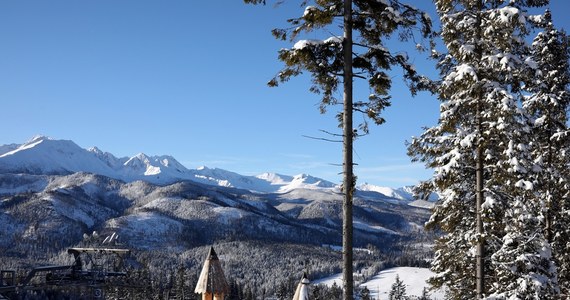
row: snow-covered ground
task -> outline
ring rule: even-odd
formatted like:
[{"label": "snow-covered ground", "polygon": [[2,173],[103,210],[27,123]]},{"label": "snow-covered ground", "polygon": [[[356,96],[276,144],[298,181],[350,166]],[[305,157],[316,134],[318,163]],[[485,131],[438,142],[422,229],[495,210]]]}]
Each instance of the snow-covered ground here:
[{"label": "snow-covered ground", "polygon": [[[428,287],[426,280],[434,274],[429,269],[412,267],[398,267],[384,270],[370,279],[370,280],[360,285],[360,287],[366,286],[370,291],[372,299],[381,300],[387,300],[392,285],[395,281],[398,274],[400,279],[406,286],[406,294],[409,296],[421,296],[424,287]],[[342,274],[337,274],[329,277],[313,281],[312,284],[323,284],[328,286],[332,286],[334,282],[338,286],[342,287]],[[435,300],[444,298],[444,291],[438,290],[439,291],[429,292],[430,298]]]}]

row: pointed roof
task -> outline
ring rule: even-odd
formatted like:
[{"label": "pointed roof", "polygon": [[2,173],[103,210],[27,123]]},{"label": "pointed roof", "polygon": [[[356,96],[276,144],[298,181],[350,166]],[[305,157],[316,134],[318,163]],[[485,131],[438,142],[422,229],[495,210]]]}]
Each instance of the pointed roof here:
[{"label": "pointed roof", "polygon": [[202,269],[194,292],[202,294],[206,293],[217,294],[225,294],[229,293],[230,289],[225,277],[222,269],[221,264],[215,251],[212,246],[209,251],[208,255]]},{"label": "pointed roof", "polygon": [[300,282],[299,283],[293,297],[293,300],[309,300],[309,286],[310,282],[307,277],[306,273],[304,272]]}]

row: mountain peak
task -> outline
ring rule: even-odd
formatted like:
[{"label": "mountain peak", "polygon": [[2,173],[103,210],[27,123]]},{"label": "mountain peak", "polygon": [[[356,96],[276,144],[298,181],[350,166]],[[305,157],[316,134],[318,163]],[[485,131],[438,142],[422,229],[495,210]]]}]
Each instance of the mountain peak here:
[{"label": "mountain peak", "polygon": [[97,147],[95,146],[91,147],[87,149],[89,152],[92,152],[96,154],[104,154],[104,152]]},{"label": "mountain peak", "polygon": [[[256,176],[246,176],[230,171],[202,166],[190,171],[173,157],[168,155],[154,156],[149,156],[141,152],[131,157],[117,158],[109,152],[105,152],[94,146],[88,149],[83,149],[70,140],[58,140],[42,135],[37,135],[23,145],[15,144],[0,146],[0,172],[30,174],[66,174],[78,172],[83,172],[97,174],[129,182],[141,180],[153,183],[165,184],[183,180],[190,180],[204,184],[238,188],[257,192],[274,193],[282,193],[297,189],[336,189],[338,185],[320,178],[304,173],[293,176],[267,172]],[[409,189],[395,189],[378,187],[367,184],[357,187],[361,190],[377,192],[393,198],[412,200]]]},{"label": "mountain peak", "polygon": [[38,141],[49,140],[54,140],[54,139],[48,136],[42,135],[35,135],[28,141],[25,144],[33,143]]},{"label": "mountain peak", "polygon": [[358,189],[364,191],[376,192],[387,196],[393,198],[401,200],[412,201],[414,200],[413,195],[410,191],[402,188],[394,189],[396,188],[378,186],[366,183],[365,183],[358,186]]},{"label": "mountain peak", "polygon": [[0,156],[0,171],[10,173],[47,174],[65,174],[79,172],[86,172],[109,176],[113,176],[113,171],[92,153],[86,150],[81,148],[71,140],[57,140],[42,135],[38,135],[11,151],[5,153]]},{"label": "mountain peak", "polygon": [[255,177],[259,179],[264,180],[272,184],[282,184],[289,181],[293,180],[294,179],[290,176],[283,175],[275,173],[266,172],[256,176]]},{"label": "mountain peak", "polygon": [[141,152],[137,154],[130,159],[138,159],[144,161],[144,160],[148,160],[149,158],[149,156],[148,156],[144,153]]},{"label": "mountain peak", "polygon": [[124,163],[124,167],[126,167],[126,171],[133,175],[137,174],[150,175],[156,175],[162,172],[159,166],[154,166],[151,162],[149,157],[143,153],[139,153],[129,159]]},{"label": "mountain peak", "polygon": [[297,180],[303,180],[309,178],[309,175],[305,174],[306,173],[302,173],[297,175],[296,175],[293,177]]}]

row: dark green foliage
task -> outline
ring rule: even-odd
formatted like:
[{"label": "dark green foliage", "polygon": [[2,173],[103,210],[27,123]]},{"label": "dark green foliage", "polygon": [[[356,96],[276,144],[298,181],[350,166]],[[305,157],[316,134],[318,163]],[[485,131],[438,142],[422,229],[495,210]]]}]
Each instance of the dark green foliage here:
[{"label": "dark green foliage", "polygon": [[400,279],[399,275],[397,275],[394,283],[392,284],[391,289],[389,293],[389,300],[404,300],[408,299],[407,295],[406,294],[406,287],[404,282]]},{"label": "dark green foliage", "polygon": [[[371,91],[369,99],[353,102],[353,110],[361,113],[376,124],[382,124],[386,120],[380,115],[384,108],[391,106],[389,92],[392,82],[391,76],[387,72],[397,65],[404,71],[404,78],[408,80],[413,93],[420,87],[424,87],[427,81],[417,74],[413,66],[409,64],[407,55],[403,53],[393,53],[383,46],[383,41],[396,34],[403,41],[413,38],[415,29],[419,29],[421,38],[430,38],[432,34],[431,21],[427,15],[411,6],[395,1],[380,1],[358,0],[353,2],[352,23],[354,32],[353,76],[367,81]],[[331,33],[336,31],[335,19],[340,19],[343,14],[343,2],[339,0],[323,0],[306,7],[303,16],[289,19],[290,28],[280,29],[273,29],[272,33],[277,39],[295,41],[304,33],[320,30],[330,36],[322,40],[300,40],[290,49],[279,50],[279,59],[284,62],[284,68],[267,84],[277,86],[306,71],[310,73],[312,80],[310,91],[321,96],[320,110],[324,113],[329,105],[335,105],[341,102],[337,97],[344,70],[343,38],[339,32],[337,37]],[[246,1],[246,3],[265,4],[265,1]],[[369,129],[364,122],[360,127],[366,133]],[[310,1],[300,1],[302,7],[307,5]]]},{"label": "dark green foliage", "polygon": [[337,300],[341,300],[343,294],[342,287],[338,286],[335,281],[326,294],[326,299]]},{"label": "dark green foliage", "polygon": [[361,300],[371,300],[370,291],[366,286],[365,287],[361,289],[359,295]]}]

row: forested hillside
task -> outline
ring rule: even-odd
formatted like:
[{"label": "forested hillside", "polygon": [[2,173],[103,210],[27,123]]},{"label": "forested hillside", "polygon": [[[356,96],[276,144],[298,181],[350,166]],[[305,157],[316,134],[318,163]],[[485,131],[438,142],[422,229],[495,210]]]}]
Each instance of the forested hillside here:
[{"label": "forested hillside", "polygon": [[[285,193],[261,193],[184,181],[161,186],[137,180],[129,183],[99,175],[84,173],[75,173],[68,175],[30,175],[2,174],[2,199],[0,203],[1,269],[15,269],[22,275],[35,266],[69,264],[72,257],[65,251],[71,247],[119,247],[133,250],[125,266],[131,276],[146,278],[156,295],[175,291],[175,278],[186,278],[177,285],[192,290],[206,252],[211,245],[215,246],[235,292],[274,295],[279,287],[284,291],[297,280],[302,272],[308,272],[312,278],[320,278],[341,271],[341,254],[337,248],[341,243],[341,196],[333,189],[295,189]],[[376,271],[390,265],[425,265],[430,251],[420,243],[431,240],[421,227],[429,215],[429,210],[408,205],[410,201],[391,198],[365,191],[355,199],[355,247],[369,250],[355,252],[357,270],[370,277]],[[111,235],[119,236],[110,244],[104,241]]]}]

